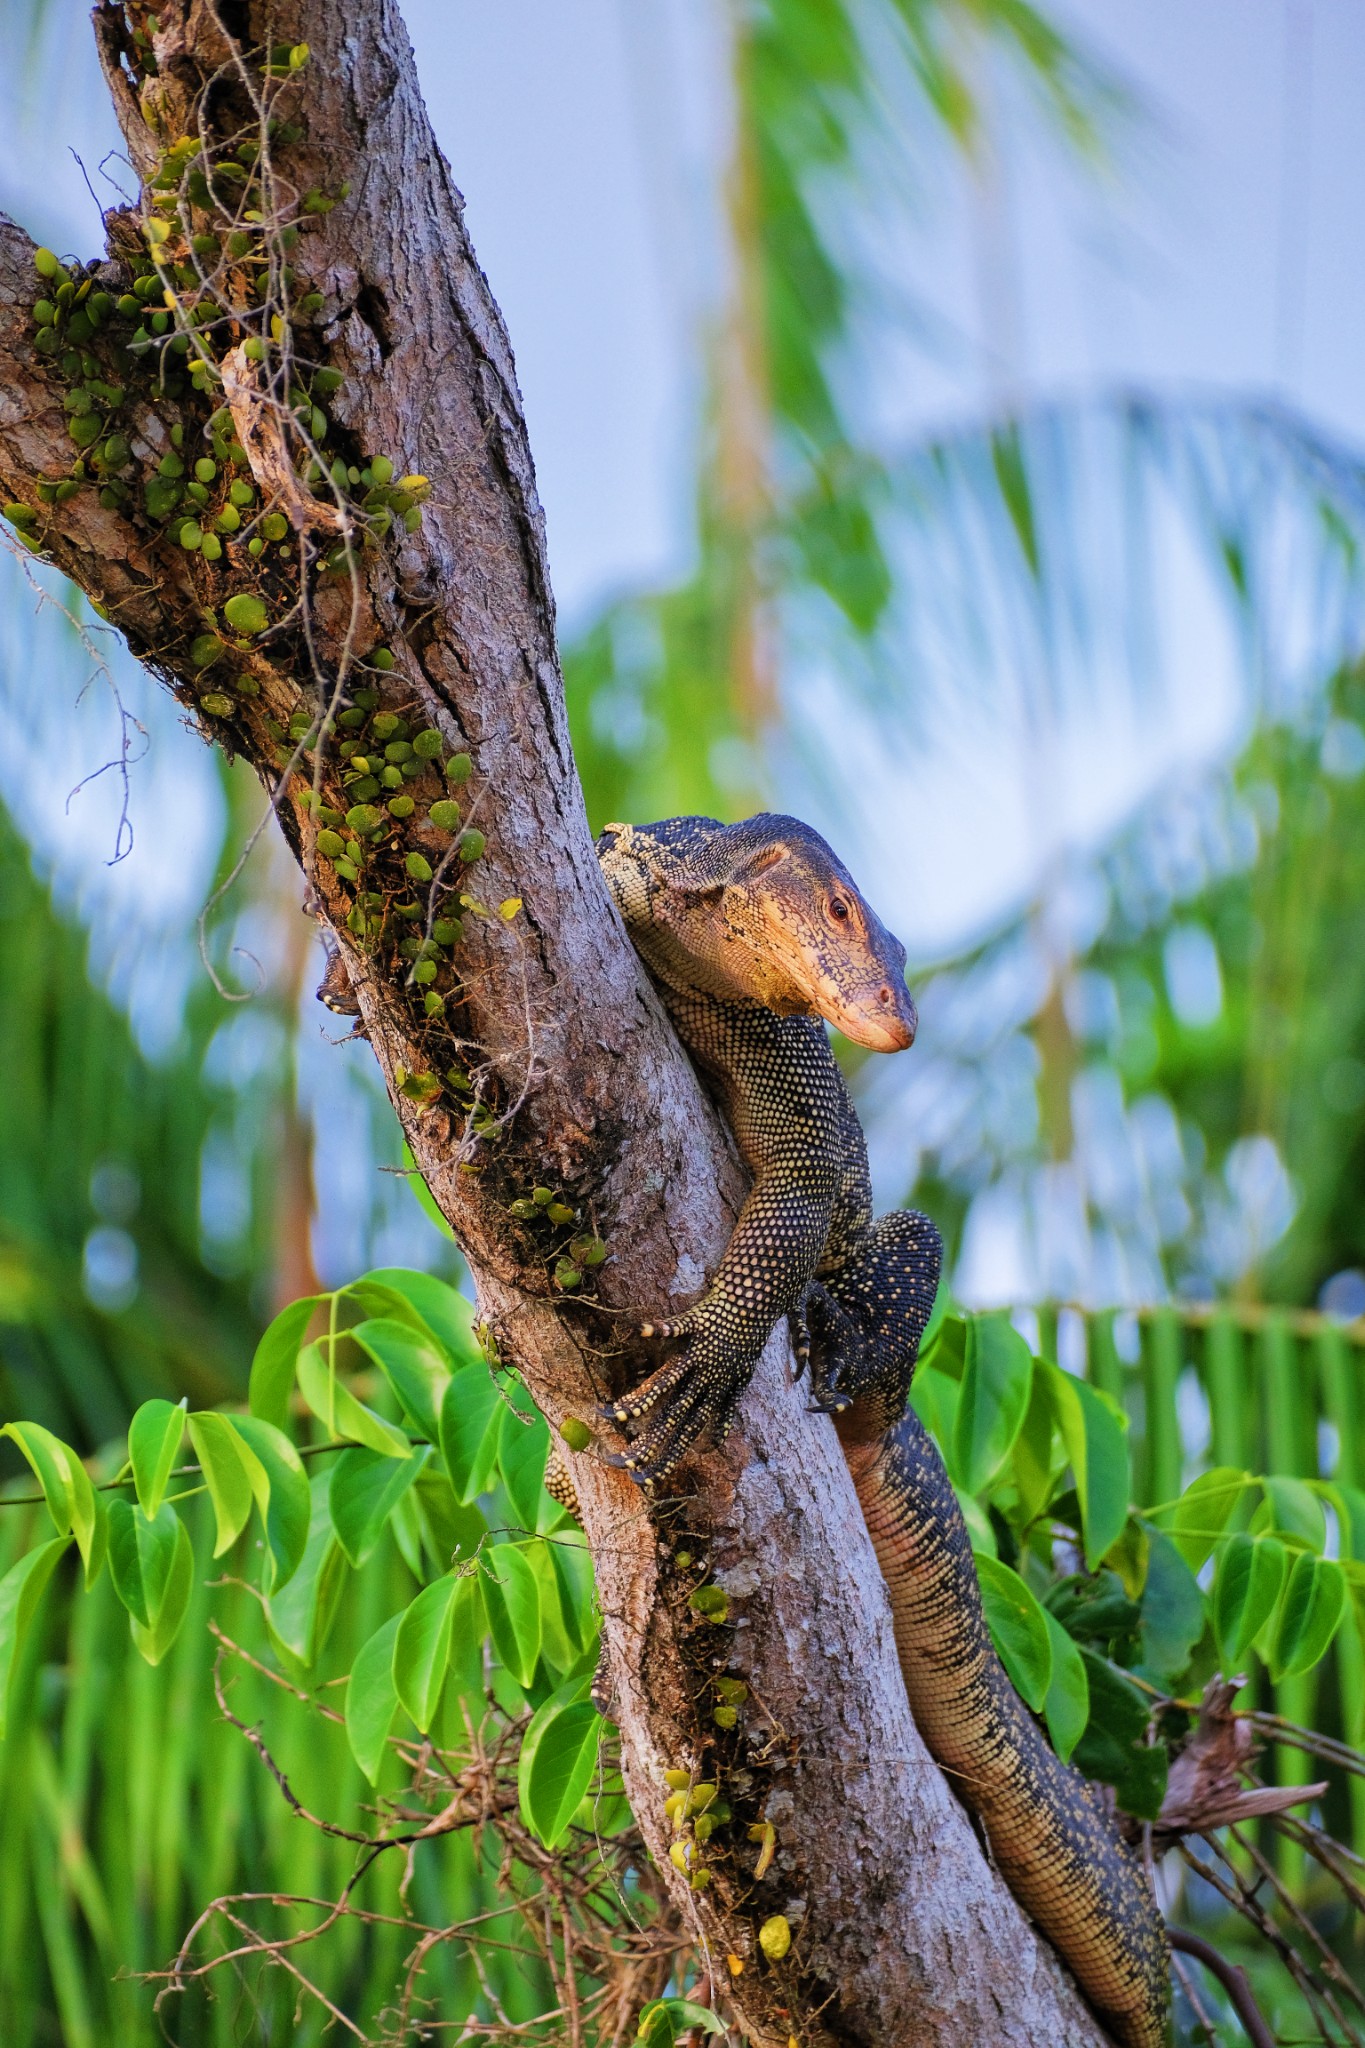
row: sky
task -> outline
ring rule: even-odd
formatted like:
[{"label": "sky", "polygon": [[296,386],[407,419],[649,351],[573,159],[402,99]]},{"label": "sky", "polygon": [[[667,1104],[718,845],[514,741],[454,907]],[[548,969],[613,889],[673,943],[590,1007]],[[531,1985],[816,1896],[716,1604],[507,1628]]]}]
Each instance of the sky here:
[{"label": "sky", "polygon": [[[991,413],[1007,398],[1066,397],[1123,386],[1278,396],[1344,437],[1365,443],[1365,391],[1356,340],[1365,325],[1365,212],[1358,200],[1358,139],[1365,88],[1365,9],[1350,0],[1059,0],[1059,15],[1126,89],[1100,168],[1067,163],[1009,81],[999,84],[998,159],[981,177],[936,158],[894,229],[868,223],[878,264],[912,293],[923,314],[915,347],[893,330],[867,369],[860,401],[877,435],[897,444]],[[700,345],[724,276],[718,200],[730,130],[722,0],[410,0],[405,9],[436,131],[466,197],[473,240],[513,337],[543,499],[562,626],[570,634],[615,592],[685,574],[692,553],[690,456],[698,410]],[[1160,724],[1098,719],[1059,745],[1046,807],[1022,767],[1017,734],[928,731],[913,766],[917,853],[897,861],[906,791],[883,761],[864,835],[914,955],[941,955],[986,929],[1026,896],[1061,848],[1101,837],[1150,788],[1227,750],[1238,722],[1236,651],[1188,552],[1176,545],[1162,597],[1171,688]],[[37,65],[6,64],[0,79],[0,202],[47,240],[74,250],[94,247],[97,211],[74,155],[105,198],[100,162],[117,144],[81,0],[51,0]],[[87,906],[115,904],[126,891],[171,920],[203,888],[218,800],[175,717],[150,709],[150,756],[132,783],[138,852],[111,877],[103,865],[112,830],[110,778],[66,811],[64,781],[41,854]],[[96,689],[79,713],[86,770],[107,759],[111,701]],[[179,858],[168,859],[163,789],[193,792]],[[849,739],[849,761],[881,756],[876,729]],[[5,608],[27,610],[7,562]],[[144,686],[114,662],[136,704]]]}]

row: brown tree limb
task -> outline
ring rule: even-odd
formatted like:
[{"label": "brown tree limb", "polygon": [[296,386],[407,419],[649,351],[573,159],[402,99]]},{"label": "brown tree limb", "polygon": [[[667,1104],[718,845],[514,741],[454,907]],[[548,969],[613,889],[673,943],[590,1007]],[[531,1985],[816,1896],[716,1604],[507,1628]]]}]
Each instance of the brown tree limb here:
[{"label": "brown tree limb", "polygon": [[[381,452],[431,482],[424,523],[359,554],[354,577],[325,575],[305,531],[291,540],[295,603],[231,662],[256,687],[224,713],[201,709],[205,680],[188,651],[244,570],[240,548],[213,562],[176,546],[144,511],[141,491],[180,422],[192,458],[216,397],[167,400],[154,382],[135,383],[123,405],[136,483],[127,503],[104,504],[91,484],[42,511],[26,530],[91,597],[206,730],[247,757],[278,802],[281,828],[310,871],[312,904],[344,948],[359,1009],[415,1157],[469,1259],[486,1322],[554,1423],[648,1364],[620,1312],[672,1309],[695,1292],[724,1245],[742,1190],[737,1162],[610,907],[595,861],[568,739],[539,503],[508,338],[464,228],[462,204],[429,128],[394,0],[340,11],[315,0],[160,0],[152,29],[141,0],[100,0],[95,30],[132,161],[146,181],[181,134],[249,133],[261,38],[312,50],[271,188],[281,219],[323,192],[276,281],[290,299],[321,294],[306,351],[347,378],[330,410],[352,463]],[[732,1998],[755,2042],[1085,2047],[1103,2037],[994,1874],[912,1726],[896,1664],[886,1599],[832,1426],[806,1414],[777,1333],[724,1450],[691,1461],[687,1496],[652,1513],[627,1480],[586,1453],[573,1461],[603,1607],[628,1791],[645,1837],[724,1979],[726,1954],[742,1961]],[[513,920],[468,911],[448,1020],[427,1020],[407,964],[357,941],[350,889],[313,854],[309,799],[341,800],[336,759],[279,741],[296,713],[316,724],[346,699],[358,659],[381,642],[397,657],[382,698],[474,763],[461,799],[488,847],[461,887],[486,907],[519,898]],[[0,479],[6,499],[34,508],[38,481],[69,478],[73,456],[58,360],[35,351],[33,247],[19,228],[0,222]],[[717,1857],[713,1886],[693,1895],[671,1868],[661,1771],[676,1765],[730,1773],[735,1797],[775,1823],[778,1853],[761,1884],[743,1854]],[[552,1185],[609,1243],[595,1310],[556,1291],[553,1250],[510,1206],[539,1183]],[[718,1757],[708,1676],[717,1663],[751,1683],[755,1757],[737,1743]],[[675,1554],[702,1554],[728,1589],[730,1620],[718,1630],[691,1617]],[[417,851],[442,878],[462,871],[424,813],[376,855],[377,875]],[[126,291],[141,223],[112,215],[104,290]],[[792,1955],[777,1969],[761,1961],[755,1927],[779,1910],[796,1926]],[[268,493],[279,446],[263,416],[252,469]],[[262,377],[262,405],[291,411],[289,384]],[[233,412],[251,403],[243,358],[234,352]],[[354,532],[343,491],[325,517]],[[468,1071],[467,1093],[439,1082],[448,1065]],[[295,530],[296,489],[272,483]]]},{"label": "brown tree limb", "polygon": [[1276,2048],[1275,2038],[1256,2003],[1244,1968],[1228,1961],[1205,1940],[1183,1929],[1172,1927],[1167,1930],[1171,1948],[1179,1954],[1185,1954],[1201,1962],[1223,1987],[1253,2048]]}]

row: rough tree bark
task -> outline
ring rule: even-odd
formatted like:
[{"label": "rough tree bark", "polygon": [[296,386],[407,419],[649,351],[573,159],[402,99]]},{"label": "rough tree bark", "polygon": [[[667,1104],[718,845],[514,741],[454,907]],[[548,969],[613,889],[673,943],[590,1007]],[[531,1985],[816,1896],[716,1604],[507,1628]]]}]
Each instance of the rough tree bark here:
[{"label": "rough tree bark", "polygon": [[[379,450],[432,484],[423,525],[360,552],[356,586],[319,560],[345,514],[311,502],[280,468],[281,429],[235,342],[254,329],[248,316],[213,333],[255,479],[290,517],[294,537],[263,594],[286,618],[229,659],[258,688],[204,710],[205,677],[191,646],[254,567],[234,545],[213,560],[178,543],[150,513],[143,485],[178,438],[192,463],[221,390],[207,397],[133,370],[115,422],[129,444],[127,495],[75,477],[65,392],[91,370],[36,348],[34,246],[17,226],[0,223],[0,482],[26,536],[89,594],[205,730],[248,758],[272,792],[280,781],[290,716],[317,712],[356,656],[382,642],[397,656],[392,673],[364,678],[474,762],[461,796],[488,849],[463,885],[489,904],[520,897],[519,917],[467,916],[448,1024],[427,1018],[404,959],[356,937],[352,888],[310,849],[311,762],[300,756],[281,793],[279,823],[311,873],[311,902],[344,947],[361,1013],[416,1159],[471,1263],[483,1316],[554,1423],[649,1364],[601,1313],[555,1289],[553,1247],[508,1206],[545,1182],[582,1210],[612,1250],[597,1287],[604,1309],[657,1311],[691,1296],[723,1247],[741,1192],[741,1170],[607,899],[594,857],[567,734],[541,516],[510,346],[425,115],[408,42],[394,0],[346,10],[309,0],[157,0],[154,28],[139,0],[102,0],[94,24],[130,156],[145,185],[190,123],[209,145],[240,128],[263,41],[312,48],[277,145],[271,204],[306,227],[290,251],[293,296],[322,295],[299,350],[346,374],[332,405],[334,443],[354,463]],[[626,1478],[586,1453],[573,1460],[600,1588],[627,1785],[646,1842],[670,1874],[661,1770],[680,1764],[720,1770],[706,1678],[720,1653],[762,1704],[769,1744],[745,1796],[777,1826],[778,1856],[763,1883],[720,1859],[710,1891],[680,1894],[709,1953],[747,1961],[727,1996],[755,2042],[1085,2045],[1103,2037],[998,1880],[914,1730],[895,1662],[886,1599],[831,1424],[806,1415],[782,1332],[771,1341],[729,1444],[690,1463],[678,1500],[650,1512]],[[730,1596],[724,1631],[694,1620],[674,1562],[683,1526]],[[95,283],[116,299],[147,242],[137,216],[109,216],[110,258]],[[379,866],[419,851],[438,869],[450,841],[418,813],[374,854]],[[502,1127],[473,1139],[465,1096],[434,1086],[450,1061],[463,1065]],[[797,1925],[792,1954],[775,1969],[759,1957],[754,1930],[777,1910]],[[332,755],[318,771],[319,791],[345,808]],[[304,579],[311,616],[290,610]]]}]

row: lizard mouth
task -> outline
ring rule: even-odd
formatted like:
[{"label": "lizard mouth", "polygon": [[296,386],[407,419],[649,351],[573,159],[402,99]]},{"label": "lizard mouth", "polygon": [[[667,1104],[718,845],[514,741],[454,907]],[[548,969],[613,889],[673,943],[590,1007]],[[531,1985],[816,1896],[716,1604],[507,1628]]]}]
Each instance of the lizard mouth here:
[{"label": "lizard mouth", "polygon": [[873,1051],[894,1052],[906,1049],[913,1043],[918,1023],[915,1006],[905,986],[888,981],[853,1000],[825,991],[830,1000],[821,1004],[821,1013],[851,1042]]}]

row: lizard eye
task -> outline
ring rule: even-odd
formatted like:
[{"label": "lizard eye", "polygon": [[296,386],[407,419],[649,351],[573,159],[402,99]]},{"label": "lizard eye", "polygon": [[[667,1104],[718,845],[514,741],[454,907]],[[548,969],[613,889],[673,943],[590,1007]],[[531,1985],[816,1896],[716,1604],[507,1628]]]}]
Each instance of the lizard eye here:
[{"label": "lizard eye", "polygon": [[846,921],[851,913],[848,903],[843,899],[835,897],[830,900],[828,907],[829,915],[836,921]]}]

